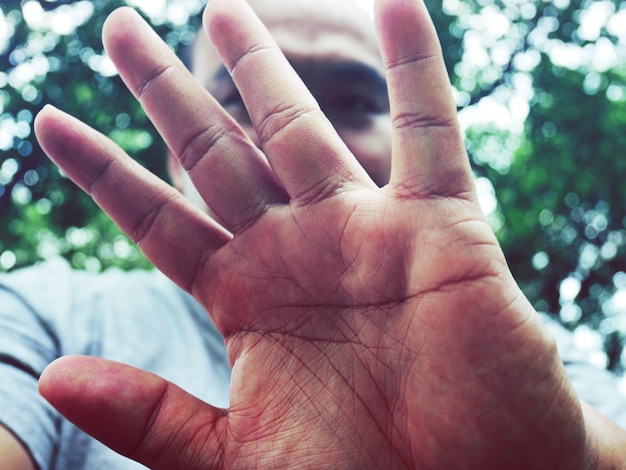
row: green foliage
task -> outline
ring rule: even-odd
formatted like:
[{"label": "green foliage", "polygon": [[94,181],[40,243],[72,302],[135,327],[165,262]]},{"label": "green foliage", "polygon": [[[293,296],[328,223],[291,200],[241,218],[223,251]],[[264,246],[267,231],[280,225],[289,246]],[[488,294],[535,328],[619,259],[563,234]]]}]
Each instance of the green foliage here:
[{"label": "green foliage", "polygon": [[[29,1],[15,1],[1,4],[0,31],[4,28],[11,33],[3,49],[2,38],[0,34],[0,270],[14,269],[53,256],[63,255],[77,268],[85,268],[97,271],[112,266],[128,269],[135,267],[150,268],[149,263],[82,191],[68,181],[43,154],[32,132],[33,118],[43,105],[50,103],[72,114],[108,135],[131,155],[158,175],[165,179],[165,147],[140,107],[107,62],[100,39],[104,19],[114,9],[127,3],[122,0],[66,1]],[[199,25],[199,6],[194,4],[187,13],[193,15],[184,27],[174,28],[171,23],[163,22],[155,26],[157,30],[173,48],[179,49],[192,40]],[[83,23],[69,31],[55,31],[55,22],[66,22],[67,18],[53,18],[54,14],[85,18]],[[46,20],[37,25],[37,18],[44,15]]]},{"label": "green foliage", "polygon": [[458,62],[451,80],[462,95],[466,93],[460,114],[489,102],[498,102],[513,112],[521,95],[529,105],[523,127],[517,134],[510,122],[504,128],[496,121],[470,125],[467,134],[467,145],[477,174],[488,177],[495,190],[499,206],[492,219],[512,270],[525,293],[539,310],[553,313],[569,328],[584,331],[587,326],[597,331],[596,340],[604,343],[605,357],[594,355],[597,362],[617,371],[624,371],[621,357],[626,331],[626,187],[623,183],[626,173],[626,52],[624,39],[626,2],[591,1],[569,1],[510,3],[462,2],[461,12],[452,27],[464,40],[465,52],[472,43],[472,15],[489,8],[506,17],[509,23],[507,32],[493,41],[486,34],[483,45],[487,58],[480,69]]},{"label": "green foliage", "polygon": [[[618,367],[621,349],[613,340],[616,336],[622,344],[624,335],[623,309],[612,300],[621,282],[626,259],[626,187],[623,183],[626,172],[626,100],[611,101],[603,90],[584,93],[585,74],[577,71],[559,71],[557,77],[547,62],[535,81],[538,96],[549,93],[549,99],[540,100],[533,108],[527,124],[527,139],[519,149],[506,177],[506,184],[498,194],[505,225],[500,234],[509,262],[526,293],[540,309],[561,313],[562,320],[574,326],[581,322],[592,325],[606,335],[610,367]],[[581,289],[575,299],[559,293],[559,288],[565,277],[573,281],[572,288]],[[604,77],[608,83],[623,83],[623,76],[608,72]]]},{"label": "green foliage", "polygon": [[[626,1],[555,0],[551,1],[479,0],[427,1],[440,36],[467,141],[467,147],[477,176],[491,181],[498,204],[489,214],[517,280],[537,308],[552,313],[573,331],[590,326],[599,332],[595,338],[604,343],[605,355],[594,358],[613,370],[620,370],[626,325],[626,157]],[[2,2],[0,22],[0,269],[13,269],[56,255],[67,257],[75,267],[97,271],[111,266],[148,268],[149,264],[103,214],[43,156],[32,133],[33,117],[45,103],[52,103],[101,130],[152,171],[165,178],[164,146],[138,105],[108,65],[99,39],[104,19],[123,0],[40,0]],[[197,0],[167,0],[167,8],[186,6],[189,20],[173,22],[153,16],[156,29],[176,51],[191,41],[199,25]],[[49,26],[28,24],[26,13],[35,6],[47,14],[72,10],[84,19],[72,29],[60,32]]]}]

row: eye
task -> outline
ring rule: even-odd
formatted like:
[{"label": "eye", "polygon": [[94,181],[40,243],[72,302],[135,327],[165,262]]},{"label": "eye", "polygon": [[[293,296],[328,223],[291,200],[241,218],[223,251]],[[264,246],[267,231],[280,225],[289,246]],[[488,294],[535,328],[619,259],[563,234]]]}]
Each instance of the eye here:
[{"label": "eye", "polygon": [[356,130],[367,128],[372,123],[374,118],[389,111],[386,97],[376,93],[361,92],[353,90],[345,90],[344,92],[338,93],[334,93],[321,97],[320,104],[322,110],[336,128],[346,128]]},{"label": "eye", "polygon": [[348,93],[337,97],[328,103],[329,113],[336,112],[347,114],[375,114],[385,112],[385,110],[377,100],[367,95]]}]

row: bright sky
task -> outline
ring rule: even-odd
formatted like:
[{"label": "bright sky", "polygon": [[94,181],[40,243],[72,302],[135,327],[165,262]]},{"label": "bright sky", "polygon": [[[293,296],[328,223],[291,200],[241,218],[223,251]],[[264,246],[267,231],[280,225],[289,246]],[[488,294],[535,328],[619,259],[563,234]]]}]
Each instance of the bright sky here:
[{"label": "bright sky", "polygon": [[354,0],[356,4],[357,4],[366,11],[371,15],[369,16],[373,16],[373,8],[374,0]]},{"label": "bright sky", "polygon": [[151,19],[154,24],[161,24],[167,22],[175,26],[181,26],[187,23],[189,16],[198,13],[206,3],[206,0],[178,0],[175,2],[164,0],[126,0],[129,5],[140,9]]}]

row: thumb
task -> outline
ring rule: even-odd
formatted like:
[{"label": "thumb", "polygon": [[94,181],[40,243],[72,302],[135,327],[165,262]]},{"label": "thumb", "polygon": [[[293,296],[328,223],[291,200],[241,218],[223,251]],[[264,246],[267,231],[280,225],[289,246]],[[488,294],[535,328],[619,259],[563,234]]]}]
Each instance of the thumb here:
[{"label": "thumb", "polygon": [[186,468],[191,470],[221,467],[223,431],[226,421],[226,411],[215,408],[194,397],[173,384],[153,374],[125,365],[106,360],[79,356],[68,356],[53,362],[43,373],[39,382],[39,390],[43,397],[63,415],[77,426],[115,451],[154,469]]}]

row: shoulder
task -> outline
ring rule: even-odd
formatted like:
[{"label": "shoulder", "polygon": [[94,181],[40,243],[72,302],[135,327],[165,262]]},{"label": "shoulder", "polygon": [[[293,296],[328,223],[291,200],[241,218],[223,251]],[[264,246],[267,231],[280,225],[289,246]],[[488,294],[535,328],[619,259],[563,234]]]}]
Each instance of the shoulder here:
[{"label": "shoulder", "polygon": [[[180,317],[194,316],[193,306],[182,291],[158,271],[124,271],[113,269],[100,273],[91,273],[75,270],[64,260],[56,259],[0,276],[0,327],[2,339],[13,342],[12,351],[24,350],[30,355],[32,351],[41,351],[48,361],[61,354],[107,355],[109,349],[114,350],[125,341],[132,343],[143,334],[153,331],[163,337],[166,324],[175,323],[174,312]],[[191,322],[196,317],[186,320]]]},{"label": "shoulder", "polygon": [[143,302],[151,301],[158,304],[165,298],[178,298],[180,294],[175,286],[157,270],[146,271],[142,270],[126,271],[110,269],[101,273],[92,273],[72,269],[68,262],[60,257],[0,276],[0,298],[11,297],[24,304],[29,308],[43,313],[48,312],[52,315],[62,315],[64,310],[73,309],[78,306],[105,298],[114,304],[116,298],[123,298],[126,302],[130,299],[139,299]]}]

